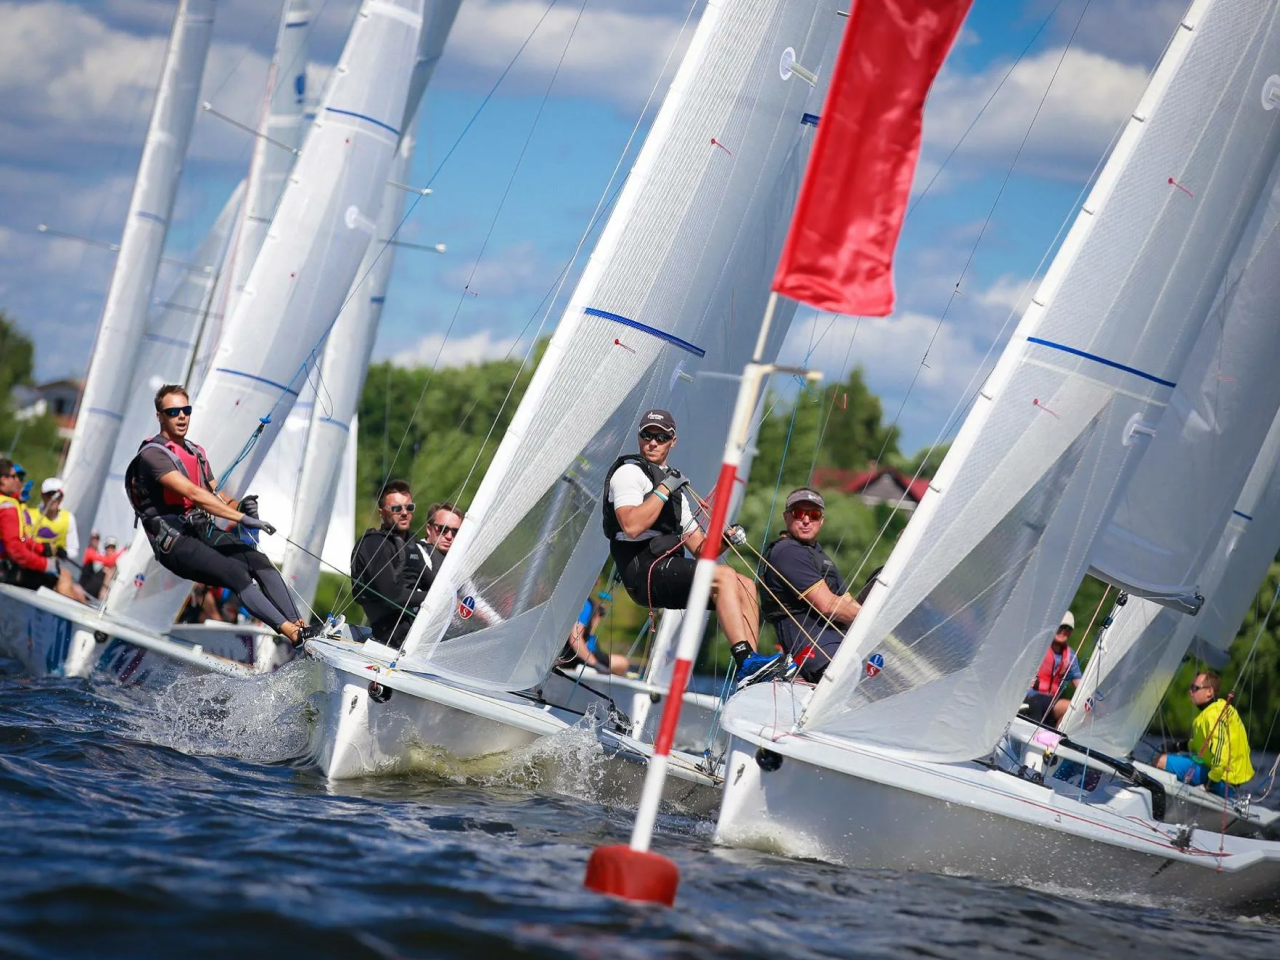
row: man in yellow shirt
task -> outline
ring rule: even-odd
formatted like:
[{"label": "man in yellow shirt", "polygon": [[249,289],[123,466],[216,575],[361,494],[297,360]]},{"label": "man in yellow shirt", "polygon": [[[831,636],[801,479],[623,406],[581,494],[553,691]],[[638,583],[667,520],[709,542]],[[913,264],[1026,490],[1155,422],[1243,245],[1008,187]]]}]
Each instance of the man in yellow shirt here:
[{"label": "man in yellow shirt", "polygon": [[1254,777],[1246,731],[1237,710],[1226,700],[1217,699],[1222,682],[1216,673],[1204,672],[1196,676],[1189,690],[1192,701],[1201,711],[1194,721],[1191,740],[1166,742],[1163,753],[1157,758],[1156,765],[1192,785],[1206,785],[1210,791],[1226,797],[1233,796],[1237,787]]}]

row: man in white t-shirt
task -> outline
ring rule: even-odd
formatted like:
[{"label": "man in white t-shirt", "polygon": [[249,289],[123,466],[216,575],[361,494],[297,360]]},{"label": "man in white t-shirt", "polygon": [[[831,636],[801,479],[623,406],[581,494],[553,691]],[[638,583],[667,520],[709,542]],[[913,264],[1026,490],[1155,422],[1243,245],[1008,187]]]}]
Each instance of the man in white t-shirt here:
[{"label": "man in white t-shirt", "polygon": [[[603,507],[604,530],[624,587],[635,602],[650,609],[682,609],[686,608],[697,562],[685,552],[696,555],[705,539],[690,506],[686,478],[665,463],[676,442],[676,425],[671,413],[656,408],[643,414],[639,426],[639,453],[619,457],[608,472]],[[747,674],[761,664],[747,661],[755,655],[759,618],[757,597],[753,581],[726,566],[717,566],[711,593],[721,625],[727,635],[735,661]],[[746,540],[741,527],[733,526],[725,531],[726,542],[740,543]]]}]

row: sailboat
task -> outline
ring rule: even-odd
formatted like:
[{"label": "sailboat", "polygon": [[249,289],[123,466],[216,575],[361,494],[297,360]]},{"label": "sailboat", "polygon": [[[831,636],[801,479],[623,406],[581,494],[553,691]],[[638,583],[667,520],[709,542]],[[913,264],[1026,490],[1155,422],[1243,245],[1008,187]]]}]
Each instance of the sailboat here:
[{"label": "sailboat", "polygon": [[[1184,17],[1118,143],[924,498],[824,677],[816,687],[776,684],[748,689],[729,702],[724,723],[731,737],[717,840],[864,866],[963,873],[1087,891],[1099,896],[1140,894],[1230,905],[1273,896],[1280,885],[1280,845],[1168,821],[1164,790],[1123,763],[1085,757],[1107,771],[1095,789],[1006,769],[994,757],[1058,622],[1086,572],[1153,435],[1158,435],[1173,393],[1274,174],[1280,144],[1279,83],[1271,72],[1280,54],[1280,8],[1264,0],[1196,0]],[[1180,584],[1143,574],[1141,559],[1135,569],[1112,566],[1108,572],[1189,613],[1199,604]]]},{"label": "sailboat", "polygon": [[[730,0],[707,6],[618,201],[401,652],[370,642],[309,641],[308,650],[328,673],[315,731],[314,759],[331,779],[404,770],[425,750],[464,761],[507,751],[564,730],[582,718],[532,691],[545,681],[606,556],[607,543],[600,530],[600,494],[607,469],[619,453],[634,449],[635,423],[645,408],[664,405],[680,424],[679,465],[705,493],[716,471],[714,437],[727,426],[733,407],[733,376],[756,342],[750,325],[766,300],[768,267],[777,258],[823,94],[822,74],[834,55],[843,22],[833,0]],[[715,785],[692,756],[676,760],[684,788]],[[793,309],[787,308],[765,352],[775,356]],[[596,697],[602,715],[611,704]]]},{"label": "sailboat", "polygon": [[[226,466],[221,489],[239,494],[264,455],[315,360],[315,353],[347,297],[372,235],[415,75],[425,0],[404,0],[398,3],[363,3],[316,120],[310,129],[262,247],[229,320],[210,372],[194,399],[203,442],[213,463]],[[101,613],[39,594],[5,592],[6,633],[31,664],[56,672],[87,669],[133,683],[163,678],[189,668],[246,677],[268,665],[211,655],[200,645],[166,637],[191,586],[156,564],[144,535],[137,536]]]}]

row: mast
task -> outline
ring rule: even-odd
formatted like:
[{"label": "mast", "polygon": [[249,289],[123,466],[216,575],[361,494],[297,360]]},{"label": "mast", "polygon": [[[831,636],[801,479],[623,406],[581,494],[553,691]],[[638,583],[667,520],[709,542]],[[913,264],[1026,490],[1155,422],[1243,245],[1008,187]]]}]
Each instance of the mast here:
[{"label": "mast", "polygon": [[78,528],[91,530],[125,412],[140,339],[146,324],[152,293],[194,120],[199,89],[214,23],[215,0],[181,0],[173,25],[128,212],[81,399],[64,478]]}]

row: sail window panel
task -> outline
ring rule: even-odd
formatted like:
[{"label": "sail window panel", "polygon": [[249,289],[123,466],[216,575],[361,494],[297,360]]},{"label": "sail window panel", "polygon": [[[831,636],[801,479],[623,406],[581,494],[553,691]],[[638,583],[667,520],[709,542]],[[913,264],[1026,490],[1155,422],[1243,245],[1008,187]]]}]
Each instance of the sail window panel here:
[{"label": "sail window panel", "polygon": [[1273,170],[1269,204],[1261,205],[1234,255],[1205,326],[1148,450],[1092,560],[1096,570],[1110,581],[1144,594],[1193,593],[1275,414],[1280,408],[1280,379],[1274,375],[1274,358],[1280,355],[1280,325],[1274,321],[1280,306],[1280,231],[1280,204]]},{"label": "sail window panel", "polygon": [[[1178,31],[1147,92],[1145,118],[1130,121],[1087,204],[1076,220],[1049,272],[1024,320],[989,381],[990,402],[976,406],[935,480],[941,493],[926,495],[886,568],[883,598],[873,596],[810,704],[807,725],[881,742],[886,738],[933,759],[968,759],[988,752],[1013,713],[1061,615],[1086,571],[1091,550],[1148,444],[1125,441],[1133,422],[1156,423],[1209,313],[1216,293],[1271,171],[1279,143],[1275,118],[1261,107],[1260,91],[1280,53],[1276,7],[1261,0],[1205,4],[1196,31]],[[1005,652],[999,662],[978,658],[1004,680],[992,697],[973,698],[961,682],[931,694],[936,727],[926,720],[896,729],[874,702],[858,710],[849,704],[862,672],[863,659],[972,549],[960,518],[983,533],[1023,497],[1027,465],[1011,459],[998,469],[1013,483],[1004,497],[992,497],[969,461],[1001,447],[1011,449],[1046,429],[1093,436],[1048,520],[1038,552],[1000,616],[981,626],[980,644]],[[1034,368],[1051,378],[1039,383],[1024,378]],[[1030,462],[1042,465],[1057,461],[1039,455]]]},{"label": "sail window panel", "polygon": [[[608,551],[598,517],[604,474],[618,455],[636,450],[636,421],[646,406],[668,407],[678,419],[679,442],[671,458],[702,495],[710,493],[734,402],[736,383],[704,376],[710,372],[738,374],[750,358],[812,137],[812,128],[800,121],[819,104],[823,89],[781,79],[777,65],[783,47],[794,47],[821,69],[833,58],[841,26],[833,2],[741,0],[708,9],[577,289],[476,496],[459,536],[408,641],[404,663],[421,665],[480,684],[499,685],[502,668],[449,650],[461,585],[489,580],[524,623],[534,622],[515,598],[541,555],[531,598],[541,598],[552,584],[547,614],[532,632],[499,630],[511,647],[498,661],[540,664],[538,677],[506,680],[512,690],[545,677]],[[595,509],[566,527],[550,516],[560,509],[552,493],[570,471],[595,500]],[[795,306],[782,306],[764,358],[776,356]],[[561,530],[554,550],[530,535],[544,529]],[[595,565],[575,568],[579,557],[592,557]],[[467,640],[491,635],[482,629]]]}]

